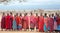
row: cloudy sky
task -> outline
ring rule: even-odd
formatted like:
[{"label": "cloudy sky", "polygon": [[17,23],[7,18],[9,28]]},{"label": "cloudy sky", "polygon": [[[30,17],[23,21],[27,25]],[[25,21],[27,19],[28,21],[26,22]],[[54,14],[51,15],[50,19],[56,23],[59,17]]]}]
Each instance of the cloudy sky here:
[{"label": "cloudy sky", "polygon": [[6,4],[0,3],[0,9],[3,10],[3,9],[6,10],[12,10],[16,9],[14,10],[26,9],[60,9],[60,0],[27,0],[24,2],[20,2],[17,0],[14,0],[10,1],[8,4],[4,3]]}]

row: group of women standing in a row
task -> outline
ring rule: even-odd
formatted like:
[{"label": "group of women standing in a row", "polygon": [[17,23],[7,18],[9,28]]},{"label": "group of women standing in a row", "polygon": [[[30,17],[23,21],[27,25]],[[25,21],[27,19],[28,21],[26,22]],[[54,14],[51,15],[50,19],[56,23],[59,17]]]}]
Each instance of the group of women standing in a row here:
[{"label": "group of women standing in a row", "polygon": [[27,13],[23,14],[25,15],[23,17],[21,13],[20,12],[20,16],[17,12],[16,15],[13,16],[12,12],[9,13],[8,12],[6,16],[5,13],[3,13],[1,21],[1,29],[4,30],[2,29],[9,30],[22,30],[22,29],[26,30],[30,28],[32,30],[34,30],[35,26],[36,28],[37,29],[42,32],[46,31],[44,32],[48,31],[52,32],[53,31],[60,31],[60,18],[59,14],[56,13],[55,15],[53,14],[49,14],[49,15],[48,17],[46,12],[44,15],[44,17],[42,13],[41,12],[39,17],[37,12],[35,15],[36,15],[35,17],[34,14],[31,12],[29,17]]}]

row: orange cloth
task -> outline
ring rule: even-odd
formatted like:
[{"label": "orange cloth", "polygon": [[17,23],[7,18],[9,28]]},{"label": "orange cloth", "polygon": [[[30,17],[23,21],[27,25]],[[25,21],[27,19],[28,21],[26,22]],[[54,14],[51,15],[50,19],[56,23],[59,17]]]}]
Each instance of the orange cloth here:
[{"label": "orange cloth", "polygon": [[18,16],[17,15],[15,19],[17,24],[18,26],[20,22],[20,17]]}]

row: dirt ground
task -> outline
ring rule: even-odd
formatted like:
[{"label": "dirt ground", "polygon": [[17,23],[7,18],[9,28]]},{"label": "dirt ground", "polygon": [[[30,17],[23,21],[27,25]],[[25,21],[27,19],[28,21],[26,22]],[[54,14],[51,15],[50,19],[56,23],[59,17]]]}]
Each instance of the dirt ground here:
[{"label": "dirt ground", "polygon": [[42,32],[30,31],[0,31],[0,33],[60,33],[60,32],[54,32],[56,31],[52,32],[48,32],[50,31],[46,32]]},{"label": "dirt ground", "polygon": [[29,32],[25,31],[27,32],[21,31],[0,31],[0,33],[45,33],[43,32]]},{"label": "dirt ground", "polygon": [[[27,32],[19,31],[0,31],[0,33],[51,33],[49,32],[29,32],[25,31]],[[53,33],[60,33],[60,32],[50,32]]]}]

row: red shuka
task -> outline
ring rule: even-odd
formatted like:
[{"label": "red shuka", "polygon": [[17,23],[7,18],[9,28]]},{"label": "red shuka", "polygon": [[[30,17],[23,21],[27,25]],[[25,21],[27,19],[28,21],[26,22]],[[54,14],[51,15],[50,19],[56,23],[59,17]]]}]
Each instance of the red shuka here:
[{"label": "red shuka", "polygon": [[29,28],[29,20],[28,16],[24,16],[23,19],[23,28],[25,29]]},{"label": "red shuka", "polygon": [[10,15],[6,16],[6,22],[5,26],[6,24],[6,29],[10,29],[10,24],[11,20],[10,22],[10,16],[8,16]]},{"label": "red shuka", "polygon": [[48,27],[51,33],[54,29],[54,19],[50,17],[48,19],[48,26],[50,27]]},{"label": "red shuka", "polygon": [[43,16],[39,16],[39,22],[38,20],[39,24],[38,22],[39,26],[39,31],[44,31],[44,17]]}]

